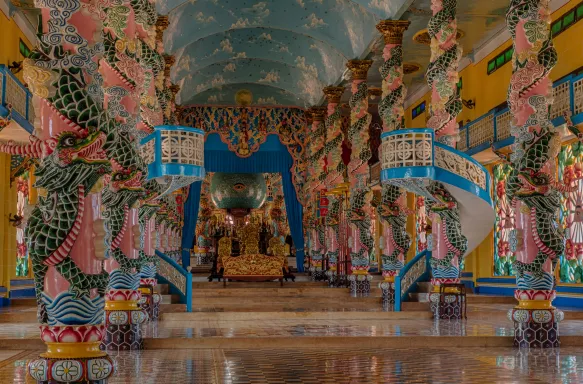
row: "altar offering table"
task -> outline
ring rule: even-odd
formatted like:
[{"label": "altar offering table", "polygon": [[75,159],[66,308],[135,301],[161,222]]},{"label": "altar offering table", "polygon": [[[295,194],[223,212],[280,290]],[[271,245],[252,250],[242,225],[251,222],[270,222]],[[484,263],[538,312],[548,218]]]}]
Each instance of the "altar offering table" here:
[{"label": "altar offering table", "polygon": [[222,261],[224,269],[223,276],[223,285],[226,286],[227,279],[239,281],[266,281],[279,280],[283,286],[283,270],[285,259],[283,256],[269,256],[261,254],[247,254],[235,257],[223,257]]}]

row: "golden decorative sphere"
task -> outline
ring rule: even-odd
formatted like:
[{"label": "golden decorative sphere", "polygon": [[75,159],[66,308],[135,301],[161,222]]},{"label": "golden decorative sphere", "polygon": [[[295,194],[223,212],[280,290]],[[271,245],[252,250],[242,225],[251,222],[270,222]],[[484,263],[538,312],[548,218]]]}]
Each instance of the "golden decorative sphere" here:
[{"label": "golden decorative sphere", "polygon": [[244,107],[251,105],[253,100],[253,96],[252,92],[246,89],[240,89],[235,95],[235,101],[237,105]]}]

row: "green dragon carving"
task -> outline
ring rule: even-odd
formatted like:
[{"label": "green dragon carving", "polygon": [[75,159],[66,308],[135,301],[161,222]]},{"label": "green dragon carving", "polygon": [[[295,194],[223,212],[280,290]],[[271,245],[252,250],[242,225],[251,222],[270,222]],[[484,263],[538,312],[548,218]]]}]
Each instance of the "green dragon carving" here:
[{"label": "green dragon carving", "polygon": [[371,224],[371,217],[366,212],[364,208],[367,204],[368,196],[371,192],[369,187],[364,188],[360,187],[359,188],[353,189],[350,198],[350,203],[349,220],[356,227],[358,239],[354,239],[354,241],[359,241],[361,246],[359,252],[351,252],[352,265],[362,267],[368,268],[371,258],[374,258],[374,240],[370,232]]},{"label": "green dragon carving", "polygon": [[[557,61],[557,53],[553,45],[550,29],[550,17],[546,6],[535,0],[512,0],[506,16],[507,24],[514,41],[513,73],[508,93],[508,102],[514,118],[512,132],[516,139],[510,159],[512,163],[512,169],[507,182],[507,196],[516,208],[530,215],[534,225],[530,232],[522,235],[532,237],[538,249],[536,256],[528,261],[515,260],[514,265],[517,275],[517,284],[519,289],[541,290],[552,290],[554,286],[554,277],[551,271],[545,271],[543,266],[550,257],[554,268],[560,254],[564,252],[564,235],[555,225],[555,218],[560,206],[561,191],[564,187],[557,184],[552,173],[554,162],[560,148],[560,138],[549,117],[551,101],[549,74]],[[523,36],[519,41],[518,35]]]},{"label": "green dragon carving", "polygon": [[[467,238],[463,235],[460,220],[458,203],[445,187],[444,185],[438,182],[432,182],[428,189],[435,200],[430,199],[426,199],[426,208],[437,215],[442,222],[444,239],[448,250],[444,258],[440,259],[432,257],[430,262],[432,267],[433,277],[437,279],[456,279],[460,277],[460,272],[463,268],[463,258],[467,249]],[[460,267],[454,267],[451,262],[457,256]],[[434,232],[433,236],[440,236]],[[434,215],[434,220],[438,219]]]},{"label": "green dragon carving", "polygon": [[409,249],[411,244],[411,236],[406,232],[407,217],[409,213],[408,208],[401,206],[398,202],[404,192],[401,188],[391,185],[384,185],[382,191],[381,200],[377,207],[377,211],[379,215],[386,223],[390,227],[389,232],[394,249],[390,255],[382,253],[382,264],[383,272],[392,272],[400,270],[404,265],[403,260]]}]

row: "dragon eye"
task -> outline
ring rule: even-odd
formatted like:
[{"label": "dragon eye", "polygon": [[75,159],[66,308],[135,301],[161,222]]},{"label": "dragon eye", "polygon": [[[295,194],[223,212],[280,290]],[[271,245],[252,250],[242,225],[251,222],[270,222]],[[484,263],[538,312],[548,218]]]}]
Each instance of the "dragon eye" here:
[{"label": "dragon eye", "polygon": [[70,147],[74,146],[76,141],[75,138],[71,136],[68,136],[64,138],[62,142],[62,145],[69,147]]}]

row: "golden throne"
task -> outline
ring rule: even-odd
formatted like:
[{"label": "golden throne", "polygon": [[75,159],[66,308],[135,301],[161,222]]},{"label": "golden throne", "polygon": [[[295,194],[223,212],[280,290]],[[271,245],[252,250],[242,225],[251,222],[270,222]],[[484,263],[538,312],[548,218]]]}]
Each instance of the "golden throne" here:
[{"label": "golden throne", "polygon": [[287,259],[279,255],[283,255],[283,246],[278,238],[279,245],[273,243],[277,252],[277,257],[259,254],[259,230],[257,225],[253,224],[248,224],[243,228],[241,233],[242,247],[241,255],[237,257],[221,257],[224,267],[223,282],[226,286],[226,279],[245,281],[268,281],[278,279],[283,285],[283,267],[284,263]]},{"label": "golden throne", "polygon": [[242,246],[241,253],[242,255],[255,254],[259,254],[259,238],[260,240],[259,231],[259,227],[254,224],[247,224],[242,230],[241,238],[242,240]]}]

